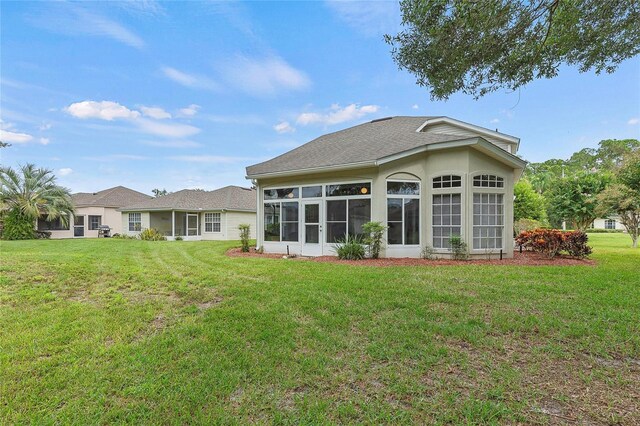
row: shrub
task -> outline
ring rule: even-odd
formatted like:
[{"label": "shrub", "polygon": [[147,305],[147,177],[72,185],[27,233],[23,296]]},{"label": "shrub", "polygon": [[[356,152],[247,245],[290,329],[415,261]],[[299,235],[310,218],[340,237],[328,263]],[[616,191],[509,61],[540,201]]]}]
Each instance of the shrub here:
[{"label": "shrub", "polygon": [[516,239],[516,244],[520,245],[531,250],[545,254],[547,257],[552,258],[564,251],[571,256],[583,258],[586,257],[592,253],[592,249],[587,245],[588,237],[586,233],[582,231],[563,231],[555,229],[538,229],[522,232]]},{"label": "shrub", "polygon": [[563,249],[570,255],[574,257],[583,258],[588,257],[592,252],[592,248],[587,245],[588,237],[586,233],[581,231],[574,231],[565,233],[565,239]]},{"label": "shrub", "polygon": [[435,249],[429,245],[425,245],[421,250],[421,258],[424,259],[433,260],[436,258],[435,253]]},{"label": "shrub", "polygon": [[36,238],[39,239],[50,239],[51,235],[52,235],[51,232],[47,231],[35,231],[36,233]]},{"label": "shrub", "polygon": [[346,235],[344,239],[337,241],[339,242],[335,245],[335,249],[339,259],[344,260],[362,260],[365,256],[365,248],[360,237]]},{"label": "shrub", "polygon": [[154,228],[147,228],[142,231],[139,235],[139,239],[141,240],[148,241],[162,241],[166,240],[166,239],[165,235],[161,233],[161,232]]},{"label": "shrub", "polygon": [[238,228],[240,232],[240,237],[242,248],[242,252],[249,252],[250,227],[250,225],[248,224],[239,224]]},{"label": "shrub", "polygon": [[469,256],[468,252],[467,245],[460,236],[451,236],[449,239],[450,249],[452,253],[452,258],[456,260],[467,260]]},{"label": "shrub", "polygon": [[174,241],[182,241],[185,239],[181,236],[176,236],[174,239]]},{"label": "shrub", "polygon": [[122,234],[117,233],[113,234],[111,238],[118,239],[128,240],[132,240],[137,239],[137,237],[132,235]]},{"label": "shrub", "polygon": [[543,226],[542,222],[533,219],[523,218],[514,222],[514,235],[516,236],[520,235],[524,231],[530,231],[536,229],[542,228]]},{"label": "shrub", "polygon": [[606,229],[593,228],[585,230],[588,233],[623,233],[624,231],[620,229]]},{"label": "shrub", "polygon": [[17,210],[12,210],[5,216],[4,220],[3,239],[8,240],[21,240],[36,239],[36,233],[34,227],[34,221],[27,216],[23,215]]},{"label": "shrub", "polygon": [[374,259],[378,259],[381,250],[383,237],[385,230],[386,232],[387,227],[380,222],[372,222],[374,221],[363,224],[362,228],[366,235],[364,241],[367,245],[370,257]]}]

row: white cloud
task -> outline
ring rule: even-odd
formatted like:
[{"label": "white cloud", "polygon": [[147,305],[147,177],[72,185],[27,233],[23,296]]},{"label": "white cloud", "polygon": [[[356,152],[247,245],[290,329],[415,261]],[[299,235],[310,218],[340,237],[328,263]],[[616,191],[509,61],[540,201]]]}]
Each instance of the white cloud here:
[{"label": "white cloud", "polygon": [[218,90],[219,86],[216,82],[206,77],[199,75],[187,73],[174,68],[165,66],[160,69],[166,77],[179,84],[190,88],[210,90]]},{"label": "white cloud", "polygon": [[14,143],[18,144],[27,143],[33,140],[33,136],[29,134],[25,133],[9,131],[9,130],[0,129],[0,140],[3,142]]},{"label": "white cloud", "polygon": [[640,119],[636,117],[632,117],[634,118],[629,119],[627,123],[629,125],[635,125],[639,123],[640,123]]},{"label": "white cloud", "polygon": [[316,124],[333,125],[358,119],[368,114],[374,113],[379,110],[379,106],[375,105],[367,105],[359,106],[356,104],[351,104],[343,108],[342,108],[337,104],[333,104],[328,112],[324,113],[310,112],[300,114],[295,121],[301,125]]},{"label": "white cloud", "polygon": [[187,155],[183,156],[177,156],[167,157],[171,160],[188,162],[199,163],[224,164],[229,164],[241,162],[251,161],[251,158],[241,157],[224,156],[202,155]]},{"label": "white cloud", "polygon": [[[194,135],[200,132],[199,128],[187,124],[163,122],[141,117],[140,112],[130,109],[116,102],[108,101],[84,101],[82,102],[74,103],[65,109],[68,113],[77,118],[83,119],[94,118],[109,121],[120,119],[128,121],[138,127],[140,131],[153,135],[175,139],[183,139]],[[158,108],[159,111],[155,111],[156,115],[162,115],[163,109]]]},{"label": "white cloud", "polygon": [[202,146],[202,144],[193,141],[185,140],[171,140],[169,141],[142,141],[141,143],[145,145],[157,147],[172,148],[193,148]]},{"label": "white cloud", "polygon": [[120,118],[121,119],[137,119],[141,114],[137,111],[131,110],[124,106],[116,102],[108,101],[103,101],[99,102],[93,101],[83,101],[81,102],[73,103],[66,108],[66,111],[74,117],[83,119],[94,118],[110,121]]},{"label": "white cloud", "polygon": [[44,131],[51,129],[52,125],[51,123],[43,123],[39,126],[39,130]]},{"label": "white cloud", "polygon": [[163,123],[146,119],[139,119],[135,122],[143,132],[159,136],[170,138],[176,138],[178,139],[192,136],[200,132],[199,128],[190,125],[175,123]]},{"label": "white cloud", "polygon": [[402,19],[398,1],[348,1],[326,1],[325,3],[339,19],[363,35],[370,37],[379,36],[388,33],[393,33],[398,32]]},{"label": "white cloud", "polygon": [[50,143],[50,139],[48,138],[43,137],[39,138],[39,143],[43,145],[48,145]]},{"label": "white cloud", "polygon": [[413,104],[415,105],[412,105],[412,109],[417,109],[415,110],[419,109],[419,106],[417,104]]},{"label": "white cloud", "polygon": [[492,124],[496,124],[500,122],[500,120],[498,118],[494,118],[490,120],[491,125]]},{"label": "white cloud", "polygon": [[62,176],[66,176],[72,173],[73,171],[73,169],[71,168],[62,168],[60,169],[59,170],[59,175]]},{"label": "white cloud", "polygon": [[244,91],[249,94],[261,96],[278,94],[285,91],[301,90],[310,86],[311,82],[305,73],[294,68],[281,58],[276,56],[271,56],[263,58],[257,59],[241,55],[237,55],[234,59],[220,66],[220,72],[228,83],[238,89]]},{"label": "white cloud", "polygon": [[188,107],[180,109],[179,112],[180,115],[190,117],[195,116],[200,108],[200,106],[195,104],[192,104],[188,106]]},{"label": "white cloud", "polygon": [[168,119],[172,117],[170,113],[159,107],[151,107],[141,106],[140,109],[143,115],[152,118],[160,120],[161,119]]},{"label": "white cloud", "polygon": [[36,26],[51,31],[68,35],[83,35],[105,37],[112,39],[132,47],[139,49],[143,48],[145,44],[143,40],[137,35],[119,23],[110,19],[107,17],[90,11],[86,8],[75,4],[64,2],[54,2],[47,4],[48,8],[40,15],[29,18],[29,21]]},{"label": "white cloud", "polygon": [[284,121],[279,123],[274,126],[273,127],[276,132],[280,134],[291,133],[295,132],[296,129],[292,126],[290,124],[288,121]]}]

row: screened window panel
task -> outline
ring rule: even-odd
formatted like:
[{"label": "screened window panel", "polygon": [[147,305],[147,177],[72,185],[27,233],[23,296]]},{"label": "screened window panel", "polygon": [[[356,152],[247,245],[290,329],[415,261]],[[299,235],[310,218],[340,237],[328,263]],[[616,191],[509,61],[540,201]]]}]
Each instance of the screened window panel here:
[{"label": "screened window panel", "polygon": [[445,249],[450,249],[449,237],[461,235],[461,194],[436,194],[432,196],[432,220],[433,238],[432,243],[434,248]]},{"label": "screened window panel", "polygon": [[504,216],[504,195],[500,194],[474,193],[473,198],[474,207],[473,208],[473,249],[490,250],[503,248]]},{"label": "screened window panel", "polygon": [[321,184],[316,186],[312,186],[304,187],[302,189],[302,197],[305,198],[313,198],[322,197],[322,188]]}]

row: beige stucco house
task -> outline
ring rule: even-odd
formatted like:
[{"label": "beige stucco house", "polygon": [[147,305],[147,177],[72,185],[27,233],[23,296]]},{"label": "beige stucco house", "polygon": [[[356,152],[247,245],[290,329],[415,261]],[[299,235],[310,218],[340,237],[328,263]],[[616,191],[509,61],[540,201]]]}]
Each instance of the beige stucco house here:
[{"label": "beige stucco house", "polygon": [[430,246],[442,257],[449,256],[449,236],[458,235],[467,243],[472,256],[498,256],[501,250],[506,257],[513,256],[513,187],[527,163],[516,156],[519,144],[518,138],[446,117],[391,117],[373,121],[323,136],[284,154],[262,163],[247,167],[247,178],[253,180],[257,188],[257,246],[268,252],[283,253],[287,252],[310,256],[335,255],[335,243],[347,235],[362,234],[362,224],[371,221],[381,221],[388,227],[383,255],[389,257],[419,257],[423,247]]},{"label": "beige stucco house", "polygon": [[620,220],[618,216],[614,215],[607,218],[599,218],[595,219],[591,227],[592,229],[615,230],[622,231],[626,231],[626,229]]},{"label": "beige stucco house", "polygon": [[185,240],[239,240],[238,224],[249,224],[252,238],[255,234],[256,224],[256,192],[252,189],[235,186],[227,186],[214,191],[194,190],[183,190],[148,200],[125,206],[120,209],[123,233],[129,235],[138,235],[143,229],[154,228],[160,231],[170,240],[180,237]]},{"label": "beige stucco house", "polygon": [[98,238],[98,229],[102,224],[111,227],[111,234],[122,232],[122,223],[121,214],[117,209],[126,205],[153,199],[151,196],[122,186],[118,186],[93,193],[79,193],[71,194],[76,213],[66,224],[61,220],[47,221],[42,218],[38,220],[37,227],[38,231],[46,231],[51,233],[51,238],[57,239],[62,238]]}]

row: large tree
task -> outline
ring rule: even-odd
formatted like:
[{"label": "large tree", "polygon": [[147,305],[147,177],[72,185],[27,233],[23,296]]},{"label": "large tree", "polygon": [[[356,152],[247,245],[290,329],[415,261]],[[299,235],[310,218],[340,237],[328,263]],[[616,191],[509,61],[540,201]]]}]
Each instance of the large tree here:
[{"label": "large tree", "polygon": [[544,223],[547,221],[546,204],[544,197],[534,190],[530,182],[525,179],[522,179],[514,185],[514,222],[523,219],[532,219]]},{"label": "large tree", "polygon": [[608,187],[598,197],[598,202],[597,213],[602,216],[617,215],[620,221],[626,229],[632,240],[632,245],[634,248],[638,247],[638,237],[640,233],[640,151],[626,155],[621,165],[616,172],[617,183]]},{"label": "large tree", "polygon": [[0,209],[5,217],[3,237],[10,239],[29,239],[34,237],[34,226],[37,219],[42,218],[51,221],[59,218],[64,222],[68,221],[74,210],[69,190],[56,184],[56,176],[48,169],[38,168],[32,164],[27,164],[16,170],[10,167],[0,167]]},{"label": "large tree", "polygon": [[396,35],[386,35],[385,39],[392,47],[392,56],[398,65],[415,75],[419,85],[430,88],[432,99],[445,99],[457,92],[470,94],[477,98],[501,88],[514,90],[538,78],[552,78],[557,76],[561,64],[576,66],[582,73],[593,69],[597,73],[615,71],[621,62],[640,53],[640,3],[635,0],[486,0],[482,1],[442,0],[401,0],[401,7],[404,29]]},{"label": "large tree", "polygon": [[564,178],[558,180],[550,192],[549,201],[549,210],[553,221],[564,220],[570,221],[574,229],[585,231],[590,225],[598,216],[596,210],[597,205],[596,198],[607,186],[611,181],[611,175],[602,173],[583,173],[578,175]]}]

